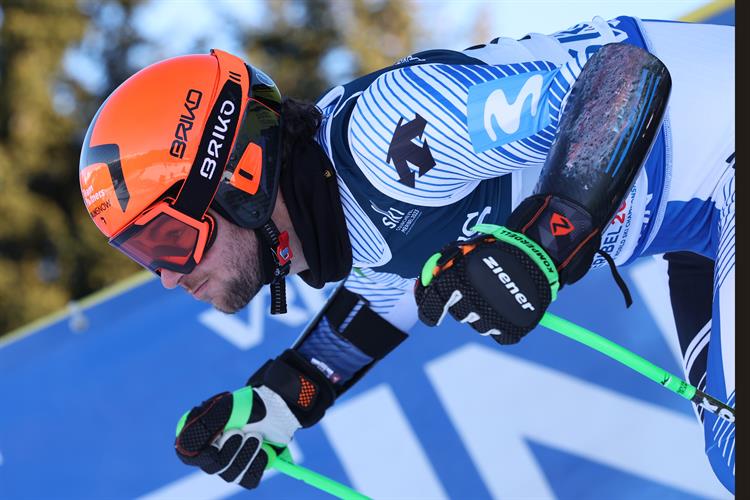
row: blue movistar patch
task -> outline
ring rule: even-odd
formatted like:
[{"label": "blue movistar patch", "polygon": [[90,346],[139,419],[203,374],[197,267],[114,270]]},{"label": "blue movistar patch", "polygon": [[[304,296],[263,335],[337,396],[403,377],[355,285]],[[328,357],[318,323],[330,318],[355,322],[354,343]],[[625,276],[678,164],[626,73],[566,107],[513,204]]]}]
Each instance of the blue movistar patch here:
[{"label": "blue movistar patch", "polygon": [[547,92],[557,71],[537,71],[502,78],[473,86],[468,89],[468,103],[467,123],[473,149],[477,153],[533,135],[550,124],[549,101]]}]

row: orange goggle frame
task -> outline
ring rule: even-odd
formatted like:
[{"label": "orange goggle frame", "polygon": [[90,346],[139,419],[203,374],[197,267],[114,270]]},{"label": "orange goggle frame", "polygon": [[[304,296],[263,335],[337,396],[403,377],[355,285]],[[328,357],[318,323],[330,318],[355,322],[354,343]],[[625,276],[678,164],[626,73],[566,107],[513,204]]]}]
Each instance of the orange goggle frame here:
[{"label": "orange goggle frame", "polygon": [[209,214],[205,215],[202,222],[194,219],[173,208],[168,198],[155,204],[108,241],[110,244],[144,267],[159,275],[162,268],[185,274],[190,273],[205,254],[213,241],[215,234],[215,221]]}]

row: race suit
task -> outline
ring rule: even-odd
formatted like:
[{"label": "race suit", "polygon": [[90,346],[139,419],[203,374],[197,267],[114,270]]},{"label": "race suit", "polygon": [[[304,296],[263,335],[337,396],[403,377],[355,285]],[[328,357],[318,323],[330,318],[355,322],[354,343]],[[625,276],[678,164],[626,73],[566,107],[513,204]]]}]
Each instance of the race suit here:
[{"label": "race suit", "polygon": [[[316,139],[325,150],[336,170],[353,256],[353,270],[344,287],[368,300],[371,308],[395,327],[407,332],[417,321],[413,284],[425,260],[447,242],[473,237],[471,227],[478,223],[503,224],[512,209],[531,194],[553,140],[571,88],[587,60],[605,43],[629,43],[644,48],[662,60],[672,75],[673,87],[665,120],[643,168],[602,237],[601,247],[620,266],[642,256],[682,250],[698,253],[715,261],[712,320],[695,337],[683,354],[690,382],[734,407],[734,70],[733,27],[641,20],[626,16],[607,21],[598,17],[551,35],[530,34],[518,40],[503,37],[463,51],[437,50],[415,53],[394,65],[330,90],[317,102],[325,117]],[[701,411],[708,457],[720,481],[734,492],[734,425]],[[351,371],[364,354],[343,348],[327,350],[327,363],[342,372]],[[316,326],[318,339],[332,338],[324,321]],[[695,371],[695,360],[703,355],[706,368]],[[606,264],[599,256],[593,267]]]}]

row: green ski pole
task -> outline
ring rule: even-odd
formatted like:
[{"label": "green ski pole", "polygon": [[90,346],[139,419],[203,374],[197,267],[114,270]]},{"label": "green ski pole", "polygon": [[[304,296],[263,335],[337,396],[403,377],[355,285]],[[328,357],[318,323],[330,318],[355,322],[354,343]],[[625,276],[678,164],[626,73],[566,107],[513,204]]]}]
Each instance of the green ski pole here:
[{"label": "green ski pole", "polygon": [[[343,484],[307,468],[294,463],[288,448],[278,455],[272,447],[263,443],[262,448],[268,454],[268,462],[265,469],[273,468],[284,474],[304,482],[343,500],[371,500],[370,498]],[[252,387],[247,386],[233,392],[233,400],[232,413],[223,431],[240,429],[247,421],[252,409]],[[180,434],[186,422],[189,412],[184,413],[177,426],[176,435]]]},{"label": "green ski pole", "polygon": [[623,347],[589,330],[569,321],[547,312],[542,318],[539,324],[587,346],[619,362],[658,383],[679,395],[697,404],[720,417],[731,422],[735,422],[735,409],[699,390],[687,382],[661,368]]},{"label": "green ski pole", "polygon": [[304,467],[293,463],[287,449],[285,452],[277,456],[272,448],[264,443],[263,448],[267,453],[269,457],[269,466],[284,474],[304,482],[312,486],[328,493],[338,498],[346,500],[371,500],[370,498],[345,485],[316,472]]}]

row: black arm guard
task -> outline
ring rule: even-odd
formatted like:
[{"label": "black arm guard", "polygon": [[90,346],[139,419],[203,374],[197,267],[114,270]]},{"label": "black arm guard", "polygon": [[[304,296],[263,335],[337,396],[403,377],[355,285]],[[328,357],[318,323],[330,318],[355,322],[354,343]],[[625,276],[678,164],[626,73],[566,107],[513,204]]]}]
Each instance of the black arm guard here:
[{"label": "black arm guard", "polygon": [[[376,363],[388,354],[407,338],[407,334],[395,327],[372,310],[367,300],[346,288],[342,283],[334,292],[319,313],[311,322],[291,348],[304,355],[324,373],[334,385],[337,396],[341,395],[355,383]],[[334,364],[336,355],[331,356],[332,340],[321,337],[318,325],[324,317],[331,331],[325,334],[335,336],[335,343],[341,351],[340,355],[351,349],[355,350],[371,360],[360,365],[356,372],[345,378],[339,378],[326,363]]]},{"label": "black arm guard", "polygon": [[671,87],[671,79],[666,67],[655,57],[642,49],[626,44],[609,44],[604,46],[587,62],[573,87],[563,114],[556,139],[548,156],[533,195],[525,200],[514,210],[506,224],[508,228],[525,234],[543,246],[558,266],[561,284],[576,282],[586,273],[600,244],[601,232],[616,212],[622,200],[630,189],[651,148],[662,121]]},{"label": "black arm guard", "polygon": [[[377,362],[398,346],[408,336],[373,311],[365,299],[345,288],[342,283],[331,296],[325,305],[312,321],[291,348],[286,350],[278,357],[265,363],[248,381],[246,385],[259,386],[264,384],[282,397],[303,427],[308,427],[318,422],[337,398],[356,382]],[[361,365],[351,377],[341,380],[325,361],[332,362],[327,358],[337,346],[354,349],[366,356],[369,361]],[[324,316],[331,331],[325,334],[335,336],[335,343],[329,338],[316,337],[316,329]],[[347,353],[334,353],[333,357],[340,356]]]}]

